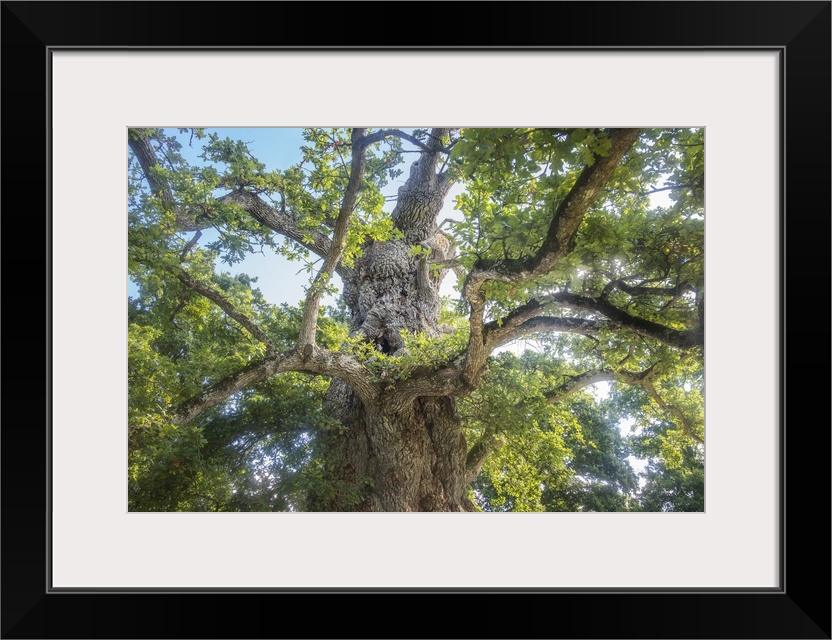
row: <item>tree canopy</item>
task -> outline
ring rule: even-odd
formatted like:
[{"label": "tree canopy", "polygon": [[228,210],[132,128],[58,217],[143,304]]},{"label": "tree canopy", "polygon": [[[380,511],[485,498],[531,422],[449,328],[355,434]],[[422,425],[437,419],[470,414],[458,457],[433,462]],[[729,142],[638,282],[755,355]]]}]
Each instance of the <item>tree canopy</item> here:
[{"label": "tree canopy", "polygon": [[[128,133],[129,399],[128,422],[129,509],[139,511],[432,510],[475,511],[704,511],[704,129],[484,128],[386,129],[305,129],[295,163],[270,167],[243,142],[208,129],[131,129]],[[296,263],[307,285],[302,300],[268,301],[244,266],[254,253],[277,254]],[[275,268],[271,278],[290,277]]]}]

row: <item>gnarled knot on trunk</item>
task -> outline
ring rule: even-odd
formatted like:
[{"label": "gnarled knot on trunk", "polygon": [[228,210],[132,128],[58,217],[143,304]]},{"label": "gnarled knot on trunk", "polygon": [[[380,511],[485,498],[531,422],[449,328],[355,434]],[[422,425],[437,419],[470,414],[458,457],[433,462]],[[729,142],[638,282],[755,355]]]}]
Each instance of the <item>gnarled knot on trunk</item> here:
[{"label": "gnarled knot on trunk", "polygon": [[434,172],[435,158],[424,156],[411,165],[410,178],[399,188],[397,202],[391,216],[396,227],[403,232],[406,241],[412,245],[427,239],[432,235],[436,218],[442,208],[446,196],[450,188],[451,182],[445,175],[438,175]]},{"label": "gnarled knot on trunk", "polygon": [[401,331],[426,332],[430,335],[436,335],[439,315],[438,287],[431,279],[426,266],[419,267],[420,259],[412,254],[410,245],[403,240],[374,243],[356,262],[357,277],[345,289],[349,294],[353,316],[352,331],[354,335],[360,334],[372,341],[384,353],[395,354],[403,345]]}]

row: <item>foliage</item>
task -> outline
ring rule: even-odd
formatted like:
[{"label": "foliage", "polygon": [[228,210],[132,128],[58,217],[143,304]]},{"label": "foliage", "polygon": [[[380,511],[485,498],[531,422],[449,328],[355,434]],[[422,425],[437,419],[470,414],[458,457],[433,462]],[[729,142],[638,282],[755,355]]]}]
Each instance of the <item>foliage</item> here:
[{"label": "foliage", "polygon": [[[267,301],[253,277],[224,270],[241,267],[252,254],[273,251],[302,265],[312,279],[320,267],[320,244],[334,237],[343,198],[350,185],[353,141],[348,129],[307,129],[295,165],[280,169],[266,166],[245,143],[202,129],[131,129],[128,174],[128,266],[132,292],[128,302],[128,460],[130,509],[142,511],[278,511],[306,509],[308,496],[335,490],[327,484],[321,437],[342,427],[325,407],[332,376],[298,368],[252,382],[186,422],[180,419],[180,409],[219,382],[297,347],[305,301],[277,304]],[[484,321],[505,329],[522,305],[538,304],[552,322],[569,318],[593,330],[527,333],[491,353],[481,379],[456,400],[467,445],[487,451],[468,492],[477,509],[490,511],[704,511],[704,389],[702,344],[680,345],[667,337],[700,329],[704,320],[704,131],[700,129],[644,129],[585,214],[568,250],[552,267],[530,279],[492,278],[483,284]],[[353,357],[373,384],[395,386],[464,366],[472,336],[464,275],[477,267],[535,260],[545,248],[548,230],[582,180],[583,172],[611,152],[611,132],[600,129],[465,129],[442,138],[447,172],[464,189],[453,204],[456,213],[444,228],[456,248],[457,294],[442,300],[440,334],[402,331],[403,349],[388,354],[355,332],[344,299],[317,315],[316,346]],[[403,239],[389,212],[406,166],[431,140],[428,130],[411,130],[404,135],[381,136],[369,146],[338,269],[355,269],[370,244]],[[274,223],[241,205],[243,194],[268,205]],[[408,247],[414,261],[430,262],[434,249],[425,242]],[[577,381],[593,372],[602,384],[572,389]],[[136,151],[145,142],[157,161],[149,167]],[[449,265],[434,264],[433,277]]]}]

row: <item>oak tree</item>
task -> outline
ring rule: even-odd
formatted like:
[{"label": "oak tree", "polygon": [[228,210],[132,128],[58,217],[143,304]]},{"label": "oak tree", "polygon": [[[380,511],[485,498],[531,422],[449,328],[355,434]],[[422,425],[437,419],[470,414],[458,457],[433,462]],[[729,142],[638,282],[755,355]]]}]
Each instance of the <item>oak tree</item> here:
[{"label": "oak tree", "polygon": [[[386,129],[305,129],[297,164],[269,168],[244,143],[202,129],[131,129],[128,133],[129,274],[135,290],[129,301],[129,440],[130,509],[140,510],[460,511],[491,510],[699,510],[703,508],[704,412],[704,129],[480,128]],[[298,262],[310,275],[301,304],[268,302],[250,276],[223,271],[257,251],[273,251]],[[650,461],[641,481],[627,461],[631,455]],[[454,216],[444,209],[455,184]],[[589,393],[604,382],[608,393]]]}]

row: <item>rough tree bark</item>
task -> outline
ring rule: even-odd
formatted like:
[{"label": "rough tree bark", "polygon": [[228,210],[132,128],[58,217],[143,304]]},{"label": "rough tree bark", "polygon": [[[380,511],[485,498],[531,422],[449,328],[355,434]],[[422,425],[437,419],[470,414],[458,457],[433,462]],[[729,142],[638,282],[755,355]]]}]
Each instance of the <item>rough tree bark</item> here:
[{"label": "rough tree bark", "polygon": [[[544,273],[574,248],[576,232],[588,210],[639,133],[635,128],[610,130],[610,153],[585,167],[567,196],[554,212],[543,244],[536,253],[523,259],[494,261],[478,260],[465,278],[462,295],[470,307],[468,343],[462,356],[431,371],[411,370],[406,381],[375,379],[368,368],[350,353],[330,351],[315,344],[319,302],[324,286],[336,270],[344,282],[343,297],[352,315],[351,336],[386,354],[397,355],[404,349],[402,331],[439,336],[440,285],[457,253],[453,242],[435,223],[451,184],[449,174],[437,166],[448,150],[442,146],[449,129],[433,129],[426,144],[396,129],[367,134],[365,129],[353,129],[350,177],[331,236],[305,234],[291,211],[277,210],[255,195],[239,188],[220,199],[238,204],[261,224],[304,245],[325,260],[306,298],[296,346],[279,354],[265,331],[209,283],[201,283],[184,270],[168,265],[164,268],[182,284],[212,301],[266,347],[265,357],[210,385],[172,410],[172,421],[183,425],[248,386],[285,371],[302,371],[333,376],[325,401],[328,412],[338,426],[319,433],[327,483],[308,500],[307,509],[321,511],[474,511],[465,491],[490,453],[502,443],[489,432],[468,450],[456,406],[457,398],[471,393],[483,378],[488,354],[501,345],[525,335],[550,331],[566,331],[591,335],[604,328],[630,331],[682,348],[703,342],[702,327],[680,332],[638,318],[608,303],[606,290],[599,299],[569,294],[554,294],[522,304],[498,320],[485,321],[485,299],[481,288],[487,280],[521,283]],[[368,243],[352,268],[339,264],[364,170],[366,147],[388,135],[400,135],[420,147],[422,152],[400,190],[392,218],[401,238]],[[149,138],[143,130],[131,130],[129,143],[148,178],[149,187],[184,229],[199,231],[200,213],[179,209],[167,184],[153,178],[156,159]],[[546,315],[550,306],[593,311],[599,320]],[[650,380],[626,371],[594,373],[648,386]],[[569,390],[561,389],[552,393],[552,399]],[[630,285],[614,282],[607,289]],[[426,251],[410,251],[417,244]],[[653,389],[657,404],[664,404]]]},{"label": "rough tree bark", "polygon": [[[397,400],[394,387],[384,387],[373,403],[362,402],[342,379],[334,378],[326,398],[329,411],[344,427],[321,434],[331,494],[316,496],[309,506],[312,510],[403,511],[457,511],[474,510],[465,495],[465,463],[467,450],[454,397],[414,397],[403,403]],[[437,171],[441,140],[448,130],[433,129],[428,150],[411,166],[409,178],[400,189],[392,218],[404,238],[371,244],[357,262],[353,273],[344,278],[344,298],[352,314],[351,335],[372,343],[381,353],[396,354],[403,348],[401,331],[424,332],[431,337],[439,334],[439,286],[447,270],[431,270],[428,263],[452,258],[456,254],[453,245],[437,227],[436,220],[451,184],[447,174]],[[414,256],[408,248],[420,244],[431,251],[430,255]]]},{"label": "rough tree bark", "polygon": [[[432,511],[474,510],[465,493],[474,469],[498,442],[478,443],[471,450],[482,449],[484,454],[470,461],[454,399],[473,390],[482,378],[488,354],[510,336],[536,331],[548,319],[539,315],[545,305],[535,303],[495,324],[484,322],[485,301],[481,289],[486,280],[522,282],[544,273],[574,248],[577,230],[590,207],[639,133],[637,129],[612,129],[610,153],[586,167],[554,214],[542,247],[530,258],[493,264],[479,260],[466,278],[462,294],[470,306],[470,335],[463,362],[433,373],[432,378],[417,376],[401,389],[382,386],[373,403],[357,401],[343,381],[333,382],[327,401],[346,429],[322,437],[329,459],[329,470],[340,491],[310,506],[328,510]],[[408,180],[400,190],[392,218],[405,239],[374,244],[359,259],[355,276],[345,278],[345,296],[354,318],[352,333],[372,342],[382,351],[396,354],[402,347],[400,331],[405,329],[437,335],[439,306],[438,288],[444,273],[432,274],[427,262],[449,263],[456,250],[435,224],[450,183],[446,175],[436,170],[442,139],[448,130],[433,129],[428,147],[412,166]],[[560,330],[594,331],[594,327],[551,317]],[[621,326],[634,319],[626,313],[616,314],[605,308],[599,312]],[[407,246],[419,244],[432,251],[428,259],[413,257]],[[645,333],[659,333],[662,327],[641,327]]]}]

